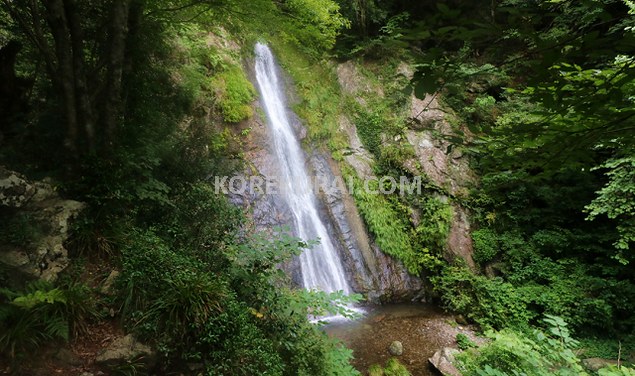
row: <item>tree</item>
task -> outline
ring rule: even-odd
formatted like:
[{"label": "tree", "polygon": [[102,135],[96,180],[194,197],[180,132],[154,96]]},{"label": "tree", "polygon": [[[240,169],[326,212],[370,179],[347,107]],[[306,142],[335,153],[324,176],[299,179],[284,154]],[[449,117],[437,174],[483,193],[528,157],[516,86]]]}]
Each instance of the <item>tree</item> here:
[{"label": "tree", "polygon": [[123,0],[79,2],[75,0],[30,1],[20,2],[3,0],[2,4],[18,28],[37,51],[62,105],[66,126],[65,146],[73,156],[108,150],[113,143],[123,104],[122,83],[126,60],[128,34],[136,30],[144,5],[140,0]]}]

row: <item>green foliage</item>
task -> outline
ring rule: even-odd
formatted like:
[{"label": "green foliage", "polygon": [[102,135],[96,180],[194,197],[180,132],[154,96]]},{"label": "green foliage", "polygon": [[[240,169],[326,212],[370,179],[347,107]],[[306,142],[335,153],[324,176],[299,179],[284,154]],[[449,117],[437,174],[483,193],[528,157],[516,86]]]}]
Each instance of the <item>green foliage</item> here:
[{"label": "green foliage", "polygon": [[399,362],[399,360],[395,358],[392,358],[387,361],[386,366],[384,369],[384,376],[410,376],[410,372],[407,369],[403,364]]},{"label": "green foliage", "polygon": [[309,51],[325,51],[329,49],[334,45],[336,37],[342,28],[346,27],[350,24],[347,19],[341,16],[337,2],[330,0],[286,0],[281,3],[283,10],[293,14],[293,33],[298,42],[311,43],[303,48],[311,47]]},{"label": "green foliage", "polygon": [[0,295],[2,299],[0,303],[0,350],[12,358],[24,355],[29,351],[36,349],[45,342],[55,339],[67,340],[69,336],[69,328],[65,309],[67,298],[63,291],[43,282],[36,282],[28,285],[24,291],[16,292],[6,289],[0,289]]},{"label": "green foliage", "polygon": [[294,81],[296,90],[299,98],[299,103],[294,104],[294,110],[307,126],[308,138],[312,141],[326,144],[333,151],[342,149],[346,145],[346,141],[338,130],[338,119],[341,110],[340,91],[335,73],[332,66],[311,58],[297,50],[293,43],[276,38],[272,40],[272,44],[281,65],[289,74]]},{"label": "green foliage", "polygon": [[416,241],[424,247],[428,248],[435,251],[438,255],[445,249],[453,218],[453,211],[448,199],[424,193],[413,206],[420,210],[420,223],[415,229],[414,234]]},{"label": "green foliage", "polygon": [[[371,232],[375,235],[375,240],[382,251],[399,259],[402,261],[410,273],[417,274],[421,271],[421,263],[425,262],[428,251],[424,249],[420,251],[422,255],[417,255],[410,242],[410,238],[407,231],[407,225],[397,211],[394,210],[384,195],[371,193],[366,190],[361,181],[354,179],[354,187],[353,196],[360,211]],[[378,190],[377,181],[368,181],[367,184],[371,190]]]},{"label": "green foliage", "polygon": [[368,370],[368,375],[371,376],[384,376],[383,368],[382,366],[377,364],[374,364],[370,366]]},{"label": "green foliage", "polygon": [[455,339],[457,343],[458,348],[462,350],[468,350],[468,349],[477,347],[477,345],[466,335],[462,333],[458,333]]},{"label": "green foliage", "polygon": [[71,280],[71,281],[59,283],[63,292],[65,301],[64,310],[64,315],[68,321],[70,329],[70,333],[73,338],[79,338],[89,334],[88,326],[91,322],[95,322],[102,316],[98,308],[98,300],[95,295],[95,292],[90,287],[83,283]]},{"label": "green foliage", "polygon": [[635,348],[635,339],[632,335],[625,333],[621,333],[623,334],[618,336],[609,338],[596,336],[597,337],[588,337],[580,338],[580,348],[584,349],[584,358],[591,358],[617,359],[622,351],[625,349]]},{"label": "green foliage", "polygon": [[495,256],[499,253],[500,248],[498,243],[497,234],[490,230],[491,229],[484,228],[472,232],[471,234],[474,246],[473,260],[482,265],[483,265],[493,260]]},{"label": "green foliage", "polygon": [[377,364],[371,365],[368,370],[368,376],[409,376],[411,375],[407,368],[396,358],[390,358],[386,363],[385,368]]},{"label": "green foliage", "polygon": [[635,376],[635,369],[626,367],[608,366],[610,367],[603,368],[599,370],[598,371],[598,375],[601,376]]},{"label": "green foliage", "polygon": [[125,318],[136,327],[143,336],[165,341],[181,341],[180,346],[188,345],[187,341],[192,334],[199,333],[202,327],[213,314],[221,310],[221,302],[227,294],[223,281],[206,272],[203,264],[192,258],[170,249],[163,240],[150,231],[143,232],[138,230],[130,234],[131,243],[122,250],[123,262],[122,274],[117,282],[122,290],[121,298],[122,312]]},{"label": "green foliage", "polygon": [[461,370],[465,376],[478,375],[496,375],[500,376],[521,374],[529,376],[566,375],[588,375],[583,370],[581,363],[573,351],[578,342],[570,337],[563,320],[554,316],[550,316],[545,320],[550,326],[548,334],[538,330],[525,334],[508,330],[487,333],[491,341],[475,350],[470,351],[459,357]]},{"label": "green foliage", "polygon": [[607,170],[606,175],[610,180],[601,190],[597,192],[597,197],[585,208],[589,214],[587,219],[592,220],[600,215],[606,215],[608,218],[616,221],[619,238],[614,244],[615,248],[620,252],[616,257],[623,263],[628,263],[630,255],[622,254],[630,249],[630,243],[635,242],[635,155],[630,155],[623,158],[609,160],[599,167]]},{"label": "green foliage", "polygon": [[384,126],[384,118],[379,112],[369,112],[367,113],[363,113],[358,116],[355,121],[360,139],[364,145],[366,149],[375,155],[380,156],[381,136]]},{"label": "green foliage", "polygon": [[528,309],[528,298],[511,284],[499,278],[489,279],[483,276],[476,275],[466,268],[458,267],[449,267],[444,270],[442,275],[433,279],[436,289],[441,295],[446,305],[454,311],[461,312],[484,327],[502,328],[507,327],[525,328],[530,321],[537,315]]},{"label": "green foliage", "polygon": [[251,105],[256,93],[254,88],[240,67],[231,67],[226,69],[214,77],[212,84],[216,90],[217,103],[221,110],[225,121],[235,123],[251,117],[253,113]]}]

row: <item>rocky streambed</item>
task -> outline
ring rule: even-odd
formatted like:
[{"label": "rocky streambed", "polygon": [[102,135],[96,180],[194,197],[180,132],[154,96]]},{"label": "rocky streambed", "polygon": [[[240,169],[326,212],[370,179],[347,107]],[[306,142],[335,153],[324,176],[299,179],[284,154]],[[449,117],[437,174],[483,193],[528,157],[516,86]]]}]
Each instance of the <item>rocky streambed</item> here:
[{"label": "rocky streambed", "polygon": [[355,359],[353,365],[364,375],[372,364],[384,365],[392,356],[388,349],[395,340],[401,342],[403,349],[402,355],[395,357],[407,367],[413,376],[430,376],[439,374],[429,365],[428,360],[436,351],[445,347],[457,347],[456,338],[457,333],[463,333],[473,340],[477,340],[472,326],[459,324],[453,316],[432,305],[424,304],[398,304],[391,305],[368,307],[366,316],[358,320],[331,323],[324,328],[326,333],[343,341],[347,346],[353,350]]}]

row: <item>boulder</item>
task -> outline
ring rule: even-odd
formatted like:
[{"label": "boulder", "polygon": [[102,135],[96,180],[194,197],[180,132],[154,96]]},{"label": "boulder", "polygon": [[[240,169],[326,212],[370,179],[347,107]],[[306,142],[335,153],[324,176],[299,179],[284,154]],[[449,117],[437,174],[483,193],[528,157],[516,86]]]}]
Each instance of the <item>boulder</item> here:
[{"label": "boulder", "polygon": [[156,362],[156,352],[147,345],[136,340],[133,335],[129,334],[125,336],[118,338],[113,342],[95,358],[95,362],[99,365],[106,366],[114,366],[130,362],[131,361],[141,361],[149,367],[152,367]]},{"label": "boulder", "polygon": [[595,372],[603,368],[607,367],[611,365],[616,365],[618,364],[617,360],[598,358],[588,358],[582,360],[583,365],[589,370]]},{"label": "boulder", "polygon": [[0,209],[4,209],[2,221],[10,221],[16,218],[22,218],[25,224],[19,222],[15,225],[22,229],[27,225],[34,230],[23,229],[31,238],[25,239],[22,244],[11,244],[4,242],[0,244],[0,262],[7,267],[10,280],[18,283],[26,280],[41,279],[49,281],[55,281],[59,273],[69,264],[68,253],[64,245],[68,239],[71,221],[80,213],[84,206],[81,202],[61,198],[50,181],[31,181],[19,173],[12,171],[0,166]]},{"label": "boulder", "polygon": [[33,184],[28,181],[24,176],[16,172],[8,170],[0,165],[0,206],[3,206],[15,208],[19,208],[25,205],[35,193],[36,189]]},{"label": "boulder", "polygon": [[118,270],[113,269],[108,276],[104,282],[101,287],[100,292],[105,295],[113,295],[114,293],[114,284],[120,273]]},{"label": "boulder", "polygon": [[399,341],[393,341],[389,346],[388,350],[391,355],[396,356],[401,356],[403,353],[403,346],[401,342]]},{"label": "boulder", "polygon": [[442,375],[447,376],[461,376],[461,374],[455,366],[454,364],[455,360],[455,355],[461,351],[451,348],[446,347],[436,352],[429,360],[429,361]]}]

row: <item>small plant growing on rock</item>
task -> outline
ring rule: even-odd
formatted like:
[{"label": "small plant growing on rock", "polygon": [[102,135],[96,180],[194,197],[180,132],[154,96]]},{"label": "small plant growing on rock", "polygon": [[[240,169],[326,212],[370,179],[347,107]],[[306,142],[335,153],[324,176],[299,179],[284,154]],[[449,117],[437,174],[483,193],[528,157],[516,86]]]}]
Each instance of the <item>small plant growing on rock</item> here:
[{"label": "small plant growing on rock", "polygon": [[462,350],[466,350],[470,348],[474,348],[478,346],[466,335],[462,333],[457,333],[456,338],[457,346]]}]

